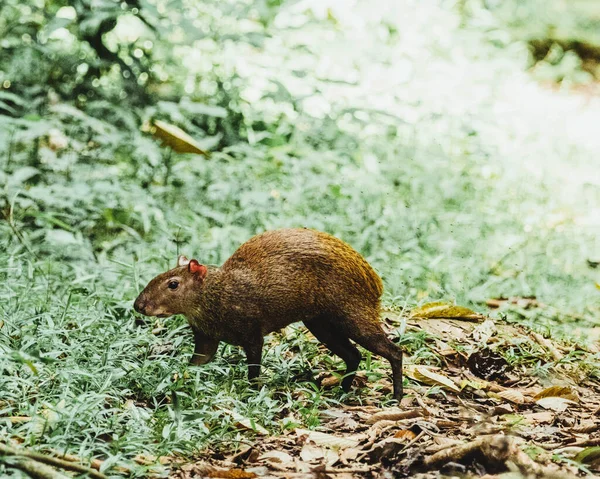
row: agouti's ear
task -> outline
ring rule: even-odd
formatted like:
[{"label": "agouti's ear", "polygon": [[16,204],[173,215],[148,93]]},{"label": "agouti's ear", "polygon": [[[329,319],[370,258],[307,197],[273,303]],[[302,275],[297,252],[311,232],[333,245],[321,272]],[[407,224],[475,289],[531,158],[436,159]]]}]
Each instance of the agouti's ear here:
[{"label": "agouti's ear", "polygon": [[182,255],[181,254],[178,258],[177,264],[179,267],[188,265],[190,262],[190,261],[186,256]]},{"label": "agouti's ear", "polygon": [[189,272],[193,274],[197,274],[200,278],[200,279],[204,279],[206,277],[207,273],[207,269],[205,265],[200,264],[197,260],[193,259],[191,260],[190,260],[188,264],[188,268]]}]

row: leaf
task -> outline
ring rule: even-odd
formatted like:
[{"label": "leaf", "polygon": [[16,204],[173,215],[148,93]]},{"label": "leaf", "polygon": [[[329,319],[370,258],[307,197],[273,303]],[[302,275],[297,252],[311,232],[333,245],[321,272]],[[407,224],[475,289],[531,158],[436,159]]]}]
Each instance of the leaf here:
[{"label": "leaf", "polygon": [[285,452],[281,451],[273,450],[272,451],[268,451],[259,456],[257,460],[264,460],[268,462],[275,463],[283,465],[293,465],[294,461],[293,457]]},{"label": "leaf", "polygon": [[68,25],[74,21],[70,18],[59,17],[55,17],[45,26],[45,33],[48,35],[55,31]]},{"label": "leaf", "polygon": [[558,412],[563,412],[571,405],[577,404],[576,402],[571,400],[560,397],[546,397],[539,399],[535,403],[546,409],[549,409]]},{"label": "leaf", "polygon": [[208,105],[203,103],[195,102],[186,99],[182,99],[180,102],[180,107],[190,113],[197,115],[203,115],[220,118],[224,118],[227,117],[227,109],[218,106]]},{"label": "leaf", "polygon": [[574,460],[581,463],[590,463],[594,462],[600,458],[600,446],[596,446],[592,447],[589,447],[580,452],[575,456]]},{"label": "leaf", "polygon": [[269,433],[265,428],[258,424],[253,420],[244,417],[232,411],[229,411],[232,416],[236,422],[236,427],[239,429],[244,429],[255,432],[261,435],[268,435]]},{"label": "leaf", "polygon": [[410,315],[410,318],[435,319],[442,319],[446,318],[459,319],[470,321],[480,321],[486,317],[473,311],[468,308],[444,302],[433,302],[425,304],[420,307],[413,310]]},{"label": "leaf", "polygon": [[350,464],[354,461],[355,461],[358,456],[362,451],[361,449],[355,448],[348,448],[343,450],[339,452],[340,461],[344,464]]},{"label": "leaf", "polygon": [[33,167],[25,166],[14,171],[11,175],[8,180],[8,186],[19,186],[26,182],[41,172],[37,169]]},{"label": "leaf", "polygon": [[332,448],[341,448],[354,447],[359,444],[359,439],[351,436],[340,437],[316,431],[312,431],[300,428],[297,428],[295,431],[299,436],[306,435],[308,439],[317,445]]},{"label": "leaf", "polygon": [[330,449],[309,444],[305,444],[302,448],[300,452],[300,456],[304,462],[320,462],[324,460],[327,465],[332,465],[339,460],[338,454],[334,451]]},{"label": "leaf", "polygon": [[488,389],[490,385],[487,381],[480,380],[482,381],[475,380],[463,379],[460,384],[461,391],[467,387],[471,388],[475,390],[481,390]]},{"label": "leaf", "polygon": [[476,342],[486,344],[493,335],[497,333],[497,330],[494,321],[488,318],[482,323],[476,327],[474,329],[472,333],[473,337]]},{"label": "leaf", "polygon": [[416,434],[412,431],[408,429],[403,429],[398,431],[394,434],[394,438],[406,440],[407,442],[413,440],[416,436]]},{"label": "leaf", "polygon": [[154,137],[162,141],[164,145],[168,146],[178,153],[186,153],[199,154],[207,156],[209,154],[201,148],[197,142],[193,138],[180,128],[160,120],[154,120],[151,132]]},{"label": "leaf", "polygon": [[81,110],[73,106],[64,104],[58,104],[50,107],[50,111],[57,114],[74,118],[81,121],[86,126],[95,131],[96,133],[101,134],[108,135],[116,132],[116,128],[110,123],[91,117]]},{"label": "leaf", "polygon": [[460,388],[449,378],[440,374],[433,372],[430,368],[423,366],[413,366],[408,368],[406,375],[425,384],[440,386],[450,389],[456,392],[461,392]]},{"label": "leaf", "polygon": [[79,242],[73,233],[60,229],[54,229],[46,231],[46,241],[53,244],[62,246],[69,245],[78,244]]},{"label": "leaf", "polygon": [[506,400],[515,404],[524,404],[531,401],[526,399],[524,395],[519,391],[515,389],[507,389],[494,394],[493,392],[492,397],[495,396]]},{"label": "leaf", "polygon": [[600,424],[592,420],[583,420],[579,425],[571,427],[569,431],[576,433],[587,434],[595,432],[599,429]]},{"label": "leaf", "polygon": [[554,413],[547,411],[542,411],[540,412],[524,414],[523,417],[526,421],[531,423],[538,424],[544,423],[549,424],[553,422],[555,417]]},{"label": "leaf", "polygon": [[534,398],[536,401],[543,398],[552,397],[559,397],[567,399],[573,401],[578,401],[578,398],[574,392],[570,387],[566,386],[552,386],[545,389],[534,396]]},{"label": "leaf", "polygon": [[0,110],[3,110],[15,115],[17,114],[17,110],[12,107],[5,102],[4,102],[0,100]]},{"label": "leaf", "polygon": [[328,375],[328,376],[322,379],[321,382],[321,387],[326,388],[330,388],[339,384],[340,382],[340,378],[336,376],[332,375]]},{"label": "leaf", "polygon": [[13,93],[5,91],[0,91],[0,100],[6,100],[23,107],[27,105],[27,103],[25,99]]}]

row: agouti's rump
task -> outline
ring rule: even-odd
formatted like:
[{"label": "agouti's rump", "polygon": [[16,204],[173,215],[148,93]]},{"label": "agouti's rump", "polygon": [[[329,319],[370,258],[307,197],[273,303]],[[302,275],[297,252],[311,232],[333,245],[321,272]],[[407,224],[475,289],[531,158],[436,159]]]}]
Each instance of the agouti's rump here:
[{"label": "agouti's rump", "polygon": [[380,278],[362,256],[344,242],[328,234],[308,229],[286,229],[266,232],[247,241],[219,268],[207,268],[196,261],[180,258],[179,266],[154,278],[135,301],[135,310],[143,314],[164,316],[175,314],[185,314],[194,332],[195,348],[192,364],[204,364],[212,359],[220,340],[241,346],[246,350],[249,366],[249,379],[258,376],[264,335],[301,320],[317,339],[345,361],[347,370],[341,386],[347,391],[350,387],[361,358],[359,351],[350,340],[387,359],[392,365],[395,397],[399,400],[402,395],[402,350],[385,335],[379,320],[379,307],[382,285]]}]

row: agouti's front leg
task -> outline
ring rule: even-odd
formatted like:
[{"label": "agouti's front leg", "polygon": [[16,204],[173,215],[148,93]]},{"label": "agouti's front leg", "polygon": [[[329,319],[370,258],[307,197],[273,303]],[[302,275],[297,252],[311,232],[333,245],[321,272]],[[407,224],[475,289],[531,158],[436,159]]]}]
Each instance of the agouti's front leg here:
[{"label": "agouti's front leg", "polygon": [[194,339],[195,345],[194,352],[190,360],[190,364],[196,366],[210,362],[218,349],[219,341],[208,337],[200,332],[193,330],[194,334]]},{"label": "agouti's front leg", "polygon": [[263,339],[261,335],[260,337],[256,337],[253,341],[246,344],[243,347],[247,357],[248,369],[248,379],[252,380],[256,378],[260,375],[261,364],[263,344]]}]

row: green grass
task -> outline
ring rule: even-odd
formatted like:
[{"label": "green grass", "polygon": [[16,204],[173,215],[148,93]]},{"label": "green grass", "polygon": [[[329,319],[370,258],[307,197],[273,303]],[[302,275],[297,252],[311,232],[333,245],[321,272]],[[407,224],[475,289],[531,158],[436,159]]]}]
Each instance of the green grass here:
[{"label": "green grass", "polygon": [[[137,453],[192,455],[208,446],[228,450],[255,434],[235,426],[240,417],[250,419],[276,435],[296,424],[316,428],[320,411],[343,401],[392,403],[389,395],[379,399],[376,382],[346,394],[338,388],[324,391],[311,382],[292,379],[343,368],[295,327],[266,340],[262,385],[249,388],[243,354],[237,348],[222,345],[214,362],[199,368],[187,366],[193,339],[182,318],[139,320],[131,304],[147,280],[171,266],[180,252],[210,264],[221,264],[241,243],[262,230],[288,226],[307,226],[334,233],[363,253],[385,280],[384,305],[399,309],[438,299],[453,300],[482,312],[489,297],[534,295],[552,308],[547,312],[511,311],[509,318],[568,339],[597,325],[600,309],[599,270],[588,267],[586,260],[598,260],[600,186],[595,179],[598,137],[586,132],[600,121],[600,109],[594,104],[582,113],[577,98],[544,90],[523,72],[528,60],[525,45],[508,37],[499,21],[475,15],[461,26],[461,13],[441,4],[404,5],[401,16],[392,2],[383,2],[372,18],[344,10],[294,12],[292,6],[281,7],[280,24],[267,24],[260,48],[240,41],[206,53],[215,68],[211,73],[200,71],[202,63],[187,62],[177,78],[203,73],[232,83],[224,94],[231,124],[197,120],[173,103],[135,110],[139,117],[157,116],[186,127],[192,134],[224,134],[229,140],[209,158],[169,154],[140,132],[125,106],[90,105],[82,119],[66,112],[42,108],[37,117],[0,117],[0,208],[6,221],[0,222],[0,438],[17,437],[27,446],[108,458],[108,464],[130,461]],[[436,363],[423,334],[409,334],[402,340],[417,362]],[[510,352],[515,363],[533,366],[541,358],[530,344],[515,344]],[[214,17],[210,32],[235,29],[239,21],[228,10],[223,17]],[[362,365],[372,380],[389,370],[386,363],[370,357]],[[67,148],[54,150],[46,145],[54,127],[70,138]],[[32,421],[11,424],[9,416],[31,416]],[[176,50],[183,63],[195,45]],[[199,87],[208,99],[211,76]],[[285,27],[293,19],[301,28]],[[429,34],[434,23],[440,34]],[[222,66],[234,63],[234,73]]]}]

